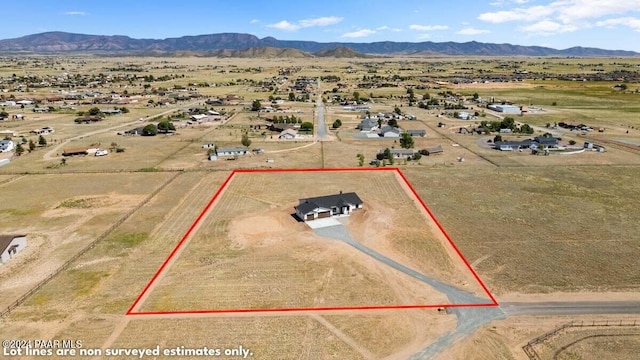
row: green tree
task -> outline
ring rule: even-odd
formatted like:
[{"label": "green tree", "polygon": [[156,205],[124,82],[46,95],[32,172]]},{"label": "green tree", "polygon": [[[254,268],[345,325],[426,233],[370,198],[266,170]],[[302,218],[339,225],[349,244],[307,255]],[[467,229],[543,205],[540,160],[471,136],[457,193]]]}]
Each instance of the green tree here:
[{"label": "green tree", "polygon": [[18,155],[22,155],[23,154],[25,150],[21,144],[18,144],[15,149],[15,153]]},{"label": "green tree", "polygon": [[360,93],[356,91],[352,93],[354,94],[353,95],[354,101],[358,102],[360,99]]},{"label": "green tree", "polygon": [[100,108],[94,107],[90,109],[89,108],[88,114],[91,116],[97,116],[101,114]]},{"label": "green tree", "polygon": [[393,127],[397,127],[398,125],[398,123],[396,119],[391,119],[388,121],[388,125]]},{"label": "green tree", "polygon": [[251,111],[258,111],[260,110],[262,106],[260,101],[256,99],[252,103]]},{"label": "green tree", "polygon": [[45,138],[41,135],[40,134],[38,142],[40,146],[46,146],[47,144],[47,142]]},{"label": "green tree", "polygon": [[402,113],[401,109],[400,108],[396,106],[394,109],[394,113],[395,113],[399,115],[403,114]]},{"label": "green tree", "polygon": [[408,132],[404,132],[401,137],[400,140],[400,144],[402,148],[409,149],[414,147],[414,142],[413,138]]},{"label": "green tree", "polygon": [[249,138],[247,134],[243,134],[241,140],[241,144],[246,147],[248,147],[250,146],[252,142]]},{"label": "green tree", "polygon": [[154,124],[148,124],[143,128],[142,133],[143,136],[153,136],[157,135],[158,131],[158,129],[156,125]]},{"label": "green tree", "polygon": [[393,165],[394,163],[393,154],[392,156],[391,152],[389,148],[386,148],[384,151],[384,158],[386,158],[389,162],[390,165]]},{"label": "green tree", "polygon": [[159,122],[157,126],[157,130],[160,132],[167,133],[170,131],[175,131],[176,129],[174,125],[171,121],[167,120],[166,120]]},{"label": "green tree", "polygon": [[313,130],[313,123],[309,122],[303,122],[301,125],[301,130],[305,130],[309,131]]},{"label": "green tree", "polygon": [[333,122],[332,127],[335,129],[340,128],[342,125],[342,123],[340,119],[337,119]]},{"label": "green tree", "polygon": [[296,99],[295,93],[291,92],[288,95],[289,101],[295,101]]},{"label": "green tree", "polygon": [[503,141],[502,136],[500,135],[496,135],[493,140],[494,143]]},{"label": "green tree", "polygon": [[30,139],[28,143],[29,151],[33,151],[36,147],[36,145],[34,141]]},{"label": "green tree", "polygon": [[363,154],[359,153],[358,155],[357,153],[358,163],[361,168],[364,164],[365,156]]}]

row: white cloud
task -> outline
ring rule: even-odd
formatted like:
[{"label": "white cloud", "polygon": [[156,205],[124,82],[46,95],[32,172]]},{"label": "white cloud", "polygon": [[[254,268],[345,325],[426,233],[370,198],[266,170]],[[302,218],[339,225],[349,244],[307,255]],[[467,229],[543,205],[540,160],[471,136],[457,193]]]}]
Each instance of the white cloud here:
[{"label": "white cloud", "polygon": [[286,31],[296,31],[302,28],[315,27],[322,27],[332,25],[340,22],[344,19],[341,17],[329,16],[331,17],[325,17],[305,19],[301,20],[296,23],[292,23],[286,20],[283,20],[277,23],[273,24],[265,25],[268,27]]},{"label": "white cloud", "polygon": [[285,20],[283,20],[277,23],[267,25],[267,27],[274,28],[279,30],[288,31],[295,31],[299,29],[300,27],[299,25],[293,24]]},{"label": "white cloud", "polygon": [[336,24],[342,21],[344,19],[341,17],[332,16],[328,17],[322,17],[318,18],[306,19],[299,21],[299,25],[304,28],[308,27],[321,26],[327,26]]},{"label": "white cloud", "polygon": [[527,32],[539,34],[544,36],[548,36],[559,33],[567,32],[571,32],[575,31],[579,29],[576,25],[564,24],[548,20],[544,20],[530,25],[524,26],[519,28],[519,30]]},{"label": "white cloud", "polygon": [[[492,23],[502,23],[515,21],[536,22],[543,20],[552,20],[561,22],[564,24],[584,25],[588,24],[586,20],[600,18],[606,16],[636,11],[639,9],[638,0],[557,0],[544,5],[540,5],[525,7],[518,7],[508,10],[483,13],[478,16],[479,20]],[[519,4],[527,3],[520,1],[513,1]],[[505,4],[502,0],[500,3]]]},{"label": "white cloud", "polygon": [[82,11],[68,11],[63,13],[65,15],[73,15],[82,16],[87,15],[87,13]]},{"label": "white cloud", "polygon": [[385,25],[386,26],[383,26],[376,28],[376,31],[381,31],[390,29],[389,28],[389,27]]},{"label": "white cloud", "polygon": [[638,32],[640,32],[640,19],[632,17],[624,17],[622,18],[615,18],[609,19],[602,21],[596,22],[596,26],[602,27],[613,28],[620,25],[629,27],[633,29]]},{"label": "white cloud", "polygon": [[408,27],[412,30],[421,31],[428,31],[443,30],[447,30],[449,27],[445,25],[421,25],[413,24]]},{"label": "white cloud", "polygon": [[341,37],[350,38],[357,38],[366,37],[375,34],[376,32],[375,30],[367,29],[363,29],[357,31],[343,34]]},{"label": "white cloud", "polygon": [[250,22],[251,24],[255,24],[260,22],[260,21],[256,19],[252,19]]},{"label": "white cloud", "polygon": [[491,32],[490,30],[476,29],[472,27],[468,27],[456,32],[456,34],[465,35],[472,35],[487,34]]},{"label": "white cloud", "polygon": [[531,0],[499,0],[494,2],[489,4],[489,5],[494,6],[503,6],[507,5],[511,3],[522,4],[528,3]]}]

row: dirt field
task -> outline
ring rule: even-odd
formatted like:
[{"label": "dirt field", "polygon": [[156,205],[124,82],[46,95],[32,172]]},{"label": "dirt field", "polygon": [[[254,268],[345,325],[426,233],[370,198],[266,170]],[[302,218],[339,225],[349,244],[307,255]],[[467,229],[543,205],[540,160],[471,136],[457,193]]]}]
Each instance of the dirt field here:
[{"label": "dirt field", "polygon": [[[45,175],[22,177],[1,186],[4,201],[0,207],[0,227],[6,233],[28,234],[28,247],[17,257],[0,268],[0,290],[3,294],[0,305],[7,306],[28,289],[44,278],[107,229],[144,199],[147,195],[169,178],[171,174],[156,174],[150,175],[141,173],[121,175],[90,174],[78,175]],[[30,197],[25,197],[20,194],[30,193]]]},{"label": "dirt field", "polygon": [[[484,293],[459,258],[437,234],[437,229],[429,227],[428,222],[395,178],[394,172],[275,173],[236,173],[231,183],[185,247],[170,269],[154,287],[141,311],[178,311],[197,310],[380,306],[448,303],[447,299],[416,280],[380,264],[345,244],[318,237],[303,223],[297,221],[291,216],[298,197],[335,193],[338,187],[358,192],[366,204],[363,211],[354,213],[349,219],[347,227],[355,238],[365,245],[427,275],[480,295]],[[270,192],[280,184],[288,184],[286,193]],[[306,180],[313,178],[315,185],[313,190],[306,188]],[[363,176],[369,187],[362,187]],[[413,294],[408,299],[401,294]],[[415,227],[418,222],[427,226]]]}]

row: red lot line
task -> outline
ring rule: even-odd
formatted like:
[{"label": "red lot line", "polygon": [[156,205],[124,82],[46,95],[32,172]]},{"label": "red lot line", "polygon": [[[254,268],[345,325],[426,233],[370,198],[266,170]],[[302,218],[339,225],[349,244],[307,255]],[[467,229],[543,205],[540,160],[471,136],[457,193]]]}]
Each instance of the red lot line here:
[{"label": "red lot line", "polygon": [[[486,307],[499,305],[494,297],[438,221],[399,168],[332,168],[328,169],[318,168],[310,168],[308,169],[243,169],[233,170],[184,235],[142,291],[128,310],[126,315],[176,315],[222,313],[261,313],[323,311],[350,310],[404,309],[438,308],[477,307]],[[145,294],[192,232],[236,173],[308,172],[342,172],[344,171],[395,171],[400,176],[440,230],[458,255],[493,303],[470,304],[407,305],[391,306],[334,307],[322,308],[290,308],[268,309],[231,309],[209,310],[169,311],[133,311]]]}]

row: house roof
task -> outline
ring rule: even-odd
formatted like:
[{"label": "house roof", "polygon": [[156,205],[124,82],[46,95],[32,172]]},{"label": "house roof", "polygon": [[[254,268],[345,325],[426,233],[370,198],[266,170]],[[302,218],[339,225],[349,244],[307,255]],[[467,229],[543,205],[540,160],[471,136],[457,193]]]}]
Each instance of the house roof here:
[{"label": "house roof", "polygon": [[419,135],[422,134],[426,134],[426,130],[407,130],[408,133],[412,135],[415,134]]},{"label": "house roof", "polygon": [[441,145],[436,146],[438,147],[428,148],[426,149],[427,153],[438,153],[443,152],[443,147],[442,149]]},{"label": "house roof", "polygon": [[400,134],[401,130],[399,128],[386,125],[380,129],[380,133],[385,134],[383,133],[392,132],[399,134]]},{"label": "house roof", "polygon": [[12,240],[19,237],[24,237],[27,235],[0,235],[0,253],[4,252],[9,246]]},{"label": "house roof", "polygon": [[286,135],[288,134],[294,136],[298,135],[297,134],[297,131],[291,128],[290,128],[282,131],[279,135],[280,136]]},{"label": "house roof", "polygon": [[324,208],[339,207],[349,205],[362,205],[362,201],[354,191],[349,193],[343,193],[324,196],[304,199],[300,199],[300,204],[294,208],[304,214],[308,213],[317,208]]},{"label": "house roof", "polygon": [[222,152],[247,152],[249,149],[245,147],[230,147],[226,148],[218,148],[217,152],[219,153]]}]

